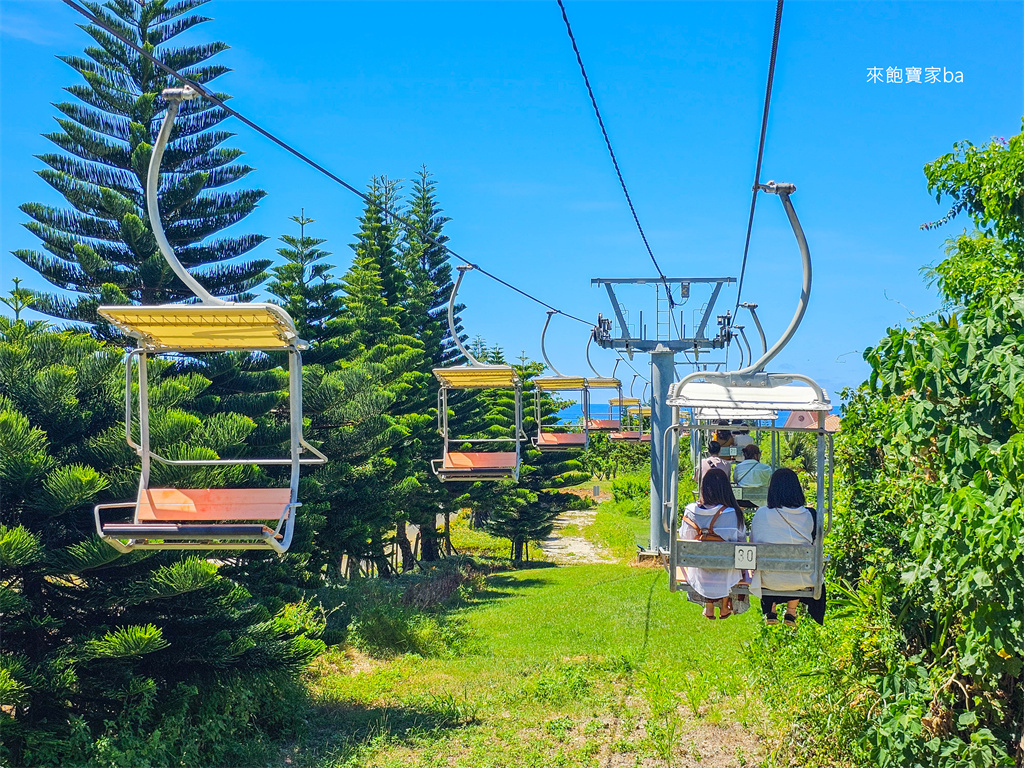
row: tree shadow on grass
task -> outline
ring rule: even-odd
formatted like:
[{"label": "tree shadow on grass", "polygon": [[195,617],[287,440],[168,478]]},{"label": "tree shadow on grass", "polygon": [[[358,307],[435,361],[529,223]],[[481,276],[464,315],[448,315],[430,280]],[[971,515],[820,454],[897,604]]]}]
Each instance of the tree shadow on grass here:
[{"label": "tree shadow on grass", "polygon": [[434,740],[444,732],[464,728],[477,722],[475,712],[468,703],[452,696],[441,696],[428,699],[421,703],[372,706],[361,705],[355,702],[321,703],[311,705],[308,714],[309,730],[301,739],[281,749],[282,764],[292,766],[354,765],[363,763],[375,750],[387,746],[413,746],[426,740]]},{"label": "tree shadow on grass", "polygon": [[548,581],[538,578],[516,578],[510,574],[495,574],[488,577],[486,584],[483,588],[473,593],[468,605],[481,605],[516,596],[520,592],[526,589],[548,586]]}]

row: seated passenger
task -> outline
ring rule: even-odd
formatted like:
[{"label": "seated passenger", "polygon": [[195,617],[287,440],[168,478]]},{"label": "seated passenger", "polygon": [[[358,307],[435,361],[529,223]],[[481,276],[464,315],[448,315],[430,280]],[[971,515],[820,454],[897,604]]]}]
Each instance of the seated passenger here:
[{"label": "seated passenger", "polygon": [[744,460],[735,465],[732,476],[734,484],[741,487],[764,487],[768,485],[772,477],[772,471],[770,466],[760,462],[761,450],[757,444],[748,444],[743,447],[742,452]]},{"label": "seated passenger", "polygon": [[754,443],[753,439],[749,435],[749,431],[745,428],[733,432],[733,445],[741,449]]},{"label": "seated passenger", "polygon": [[[687,505],[684,511],[679,532],[680,539],[694,541],[746,541],[746,528],[743,516],[734,497],[728,477],[723,471],[713,468],[703,476],[699,501]],[[741,579],[741,572],[736,569],[713,569],[686,567],[684,571],[686,581],[702,599],[705,619],[715,619],[715,605],[719,606],[719,618],[727,618],[733,614],[733,603],[729,598],[732,589]],[[741,606],[737,605],[737,613],[747,608],[746,602]]]},{"label": "seated passenger", "polygon": [[[734,437],[731,431],[720,427],[714,434],[714,440],[718,442],[721,447],[734,447]],[[719,423],[727,425],[727,422],[721,422]]]},{"label": "seated passenger", "polygon": [[[817,534],[816,511],[806,506],[805,497],[796,473],[788,468],[781,468],[772,475],[768,488],[767,505],[757,510],[751,524],[751,541],[757,543],[812,545]],[[777,624],[776,608],[782,598],[762,596],[762,589],[784,592],[788,590],[802,590],[814,587],[814,573],[756,570],[749,591],[761,598],[762,610],[768,624]],[[809,615],[820,624],[824,622],[825,594],[823,585],[821,600],[815,600],[811,597],[800,597],[786,601],[784,624],[795,627],[797,606],[801,601],[807,605]]]},{"label": "seated passenger", "polygon": [[713,440],[708,444],[708,456],[703,459],[694,477],[695,482],[700,486],[703,479],[711,469],[718,469],[724,472],[728,478],[729,472],[729,464],[720,456],[721,446],[717,441]]}]

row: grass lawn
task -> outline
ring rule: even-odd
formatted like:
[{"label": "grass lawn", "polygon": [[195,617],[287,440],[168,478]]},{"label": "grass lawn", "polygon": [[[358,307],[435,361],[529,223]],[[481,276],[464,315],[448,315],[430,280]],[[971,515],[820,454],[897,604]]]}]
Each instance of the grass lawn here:
[{"label": "grass lawn", "polygon": [[[743,644],[757,631],[756,610],[721,622],[702,619],[699,607],[668,591],[664,571],[620,564],[532,568],[495,574],[454,617],[463,624],[464,639],[437,658],[406,655],[387,660],[371,659],[350,649],[328,652],[307,675],[315,706],[308,733],[280,755],[282,766],[447,766],[471,768],[573,766],[738,766],[762,763],[757,735],[764,726],[761,704],[747,689]],[[627,516],[608,503],[585,532],[627,558],[635,552],[634,527],[646,533],[646,520]]]}]

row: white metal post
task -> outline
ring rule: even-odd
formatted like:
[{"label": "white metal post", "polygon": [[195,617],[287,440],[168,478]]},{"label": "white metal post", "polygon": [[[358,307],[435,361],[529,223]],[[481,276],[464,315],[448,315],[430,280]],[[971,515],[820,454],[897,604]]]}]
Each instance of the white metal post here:
[{"label": "white metal post", "polygon": [[651,353],[652,392],[651,409],[651,483],[650,522],[650,550],[669,549],[669,535],[664,529],[663,521],[664,501],[662,497],[664,485],[663,471],[666,465],[671,466],[678,461],[677,450],[679,445],[674,440],[668,451],[672,454],[666,457],[662,455],[665,450],[665,433],[672,427],[672,409],[666,404],[669,394],[669,388],[674,379],[674,353],[660,347]]}]

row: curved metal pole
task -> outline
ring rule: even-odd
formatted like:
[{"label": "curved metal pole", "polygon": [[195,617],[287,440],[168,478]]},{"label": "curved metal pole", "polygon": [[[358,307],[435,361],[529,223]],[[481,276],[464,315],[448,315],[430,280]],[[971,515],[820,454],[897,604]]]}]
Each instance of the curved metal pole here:
[{"label": "curved metal pole", "polygon": [[[590,355],[590,348],[594,338],[594,333],[591,333],[588,339],[585,351],[586,361],[588,365],[597,378],[603,378],[592,363]],[[613,369],[612,378],[614,378],[615,374]],[[615,364],[617,367],[618,361],[617,359]]]},{"label": "curved metal pole", "polygon": [[146,190],[147,210],[152,232],[157,242],[159,250],[177,277],[206,305],[225,305],[229,303],[224,300],[213,296],[183,267],[176,257],[167,239],[162,224],[159,211],[159,185],[160,165],[181,101],[195,98],[200,95],[191,88],[166,88],[161,94],[169,104],[151,156],[148,168]]},{"label": "curved metal pole", "polygon": [[469,265],[458,265],[457,268],[459,275],[453,287],[448,306],[447,316],[451,338],[459,350],[468,361],[470,365],[479,366],[484,365],[472,355],[464,345],[459,337],[456,327],[455,320],[455,303],[457,294],[466,272],[475,268]]},{"label": "curved metal pole", "polygon": [[740,306],[749,310],[760,338],[762,348],[761,352],[762,356],[767,350],[767,345],[764,331],[756,312],[758,305],[754,303],[747,302],[740,305]]},{"label": "curved metal pole", "polygon": [[753,360],[752,350],[748,340],[745,334],[745,326],[734,326],[739,332],[739,334],[746,347],[747,353],[747,359]]},{"label": "curved metal pole", "polygon": [[546,334],[553,315],[559,314],[559,310],[548,310],[547,314],[547,318],[542,331],[541,340],[540,344],[541,348],[542,356],[546,365],[556,376],[561,377],[563,376],[550,361],[547,355],[545,344]]},{"label": "curved metal pole", "polygon": [[[753,359],[744,356],[743,347],[738,345],[739,359],[739,363],[740,369],[742,369],[745,359]],[[731,326],[738,330],[742,330],[741,326]]]},{"label": "curved metal pole", "polygon": [[812,271],[810,253],[804,233],[790,199],[790,195],[796,188],[794,184],[770,182],[758,186],[761,191],[778,194],[783,205],[797,240],[801,255],[803,267],[803,277],[801,293],[796,311],[788,327],[779,340],[755,362],[735,372],[737,374],[750,374],[761,370],[782,351],[794,335],[805,314],[810,295],[812,280]]}]

